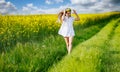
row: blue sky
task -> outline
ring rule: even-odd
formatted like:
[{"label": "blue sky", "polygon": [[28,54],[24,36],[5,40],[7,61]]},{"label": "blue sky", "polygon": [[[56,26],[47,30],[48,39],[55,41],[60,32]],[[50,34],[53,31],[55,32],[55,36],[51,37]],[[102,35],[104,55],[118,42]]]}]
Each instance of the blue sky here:
[{"label": "blue sky", "polygon": [[[24,6],[31,3],[34,5],[38,7],[45,7],[45,8],[56,8],[62,5],[66,5],[67,3],[70,3],[70,0],[64,0],[64,2],[58,2],[58,3],[56,2],[57,0],[55,2],[54,0],[6,0],[6,2],[10,1],[12,3],[19,9],[22,8]],[[50,4],[46,3],[46,2],[50,2]],[[60,0],[59,0],[60,1]],[[62,0],[61,1],[62,1]]]},{"label": "blue sky", "polygon": [[64,9],[68,7],[72,9],[74,9],[79,13],[98,13],[103,12],[116,11],[120,11],[120,0],[0,0],[0,14],[55,14]]}]

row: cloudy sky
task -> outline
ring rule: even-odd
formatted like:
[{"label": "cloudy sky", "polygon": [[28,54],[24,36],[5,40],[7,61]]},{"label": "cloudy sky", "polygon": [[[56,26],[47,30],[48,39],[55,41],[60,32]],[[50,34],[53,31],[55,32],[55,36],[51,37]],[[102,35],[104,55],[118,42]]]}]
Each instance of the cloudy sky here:
[{"label": "cloudy sky", "polygon": [[120,11],[120,0],[0,0],[0,14],[55,14],[64,9],[68,7],[72,9],[74,9],[79,13],[98,13],[103,12],[116,11]]}]

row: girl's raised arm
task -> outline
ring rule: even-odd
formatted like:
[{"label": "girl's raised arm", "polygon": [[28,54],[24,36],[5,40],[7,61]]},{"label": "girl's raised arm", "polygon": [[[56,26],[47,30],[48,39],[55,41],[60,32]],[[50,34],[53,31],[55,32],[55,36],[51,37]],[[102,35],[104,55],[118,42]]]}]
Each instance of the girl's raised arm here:
[{"label": "girl's raised arm", "polygon": [[66,12],[65,9],[63,12],[62,21],[65,20],[65,16]]},{"label": "girl's raised arm", "polygon": [[73,11],[76,16],[75,21],[79,21],[80,19],[80,18],[74,9]]}]

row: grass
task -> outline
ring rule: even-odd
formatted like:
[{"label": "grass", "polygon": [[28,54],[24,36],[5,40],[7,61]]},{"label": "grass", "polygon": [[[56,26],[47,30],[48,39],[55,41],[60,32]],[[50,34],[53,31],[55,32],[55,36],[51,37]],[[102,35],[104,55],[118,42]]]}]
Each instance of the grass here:
[{"label": "grass", "polygon": [[[66,48],[66,46],[63,38],[59,36],[52,36],[51,34],[51,36],[45,39],[44,39],[42,43],[38,41],[39,42],[28,42],[24,44],[20,43],[17,43],[17,44],[11,51],[4,54],[4,53],[2,54],[1,59],[3,59],[3,61],[1,61],[3,64],[4,68],[1,69],[4,71],[21,71],[19,72],[24,71],[24,72],[27,71],[43,71],[41,72],[47,71],[48,68],[54,63],[60,62],[58,61],[61,60],[63,56],[67,53]],[[91,26],[91,27],[83,29],[80,33],[82,33],[79,36],[83,37],[79,39],[80,38],[75,37],[74,42],[74,46],[75,46],[79,43],[85,41],[87,39],[88,39],[101,29],[101,28],[98,27],[100,26]],[[91,34],[88,33],[91,32]],[[78,41],[79,40],[81,41]],[[15,68],[17,69],[14,69]]]},{"label": "grass", "polygon": [[[60,25],[60,24],[53,22],[56,20],[54,19],[50,19],[51,16],[54,16],[52,15],[48,16],[5,16],[5,20],[4,21],[4,17],[0,19],[1,23],[2,23],[0,29],[3,32],[0,32],[0,47],[1,51],[0,58],[0,71],[7,72],[46,72],[50,70],[47,70],[53,66],[54,67],[55,67],[57,63],[61,62],[61,59],[63,62],[64,58],[63,57],[67,54],[66,47],[64,40],[61,36],[57,35],[58,28]],[[85,15],[81,16],[81,19],[83,19],[79,22],[75,22],[74,26],[75,28],[76,35],[74,38],[73,47],[73,55],[70,62],[74,62],[79,63],[79,57],[75,56],[75,54],[74,53],[79,54],[79,50],[81,52],[80,57],[81,57],[83,61],[81,65],[83,71],[84,70],[85,70],[89,64],[90,62],[93,70],[94,71],[94,68],[98,68],[96,70],[101,68],[101,62],[98,66],[99,59],[98,59],[102,54],[99,57],[100,52],[104,49],[100,49],[100,51],[99,51],[99,47],[97,48],[93,48],[87,49],[90,47],[85,48],[84,46],[82,47],[86,49],[81,49],[77,48],[77,45],[81,43],[83,45],[85,40],[86,44],[94,46],[94,41],[95,39],[96,41],[99,36],[100,38],[97,44],[102,43],[101,39],[102,40],[100,36],[103,36],[102,34],[102,33],[106,35],[103,35],[106,36],[111,32],[107,31],[109,30],[109,28],[106,28],[107,32],[106,31],[101,33],[101,35],[98,35],[97,38],[95,34],[99,32],[110,20],[118,18],[118,15],[120,14],[115,14],[105,15],[105,16],[101,14],[102,15],[97,14],[99,15],[92,15],[95,17],[90,18],[86,19],[83,18],[84,16]],[[92,36],[94,36],[94,40],[93,41],[91,39]],[[93,51],[96,51],[95,56],[93,52]],[[43,20],[42,22],[39,18],[42,18]],[[14,18],[16,18],[19,20],[14,20]],[[97,63],[96,64],[95,67],[93,63]],[[114,25],[114,20],[112,24]],[[110,28],[113,26],[111,24]],[[86,65],[84,68],[83,65]],[[87,42],[86,40],[88,40],[88,44]],[[93,62],[92,63],[91,61],[93,60]],[[88,19],[90,20],[88,21],[87,21]],[[84,20],[86,20],[85,23]],[[93,44],[90,44],[92,42]],[[87,63],[84,62],[87,61]]]},{"label": "grass", "polygon": [[82,43],[77,46],[76,47],[71,54],[72,55],[65,56],[58,64],[54,64],[53,67],[48,70],[48,72],[101,72],[101,68],[102,64],[101,62],[102,60],[101,58],[104,52],[103,46],[105,46],[105,42],[110,39],[109,38],[109,37],[114,28],[115,25],[117,24],[118,20],[114,20],[112,21],[105,26],[100,32],[88,40]]},{"label": "grass", "polygon": [[110,38],[109,41],[106,42],[106,46],[104,48],[106,49],[104,53],[102,59],[103,57],[102,66],[102,71],[105,72],[119,72],[120,70],[120,37],[119,39],[120,35],[120,30],[119,32],[120,28],[120,19],[119,21],[116,26],[116,27],[113,32],[113,33]]}]

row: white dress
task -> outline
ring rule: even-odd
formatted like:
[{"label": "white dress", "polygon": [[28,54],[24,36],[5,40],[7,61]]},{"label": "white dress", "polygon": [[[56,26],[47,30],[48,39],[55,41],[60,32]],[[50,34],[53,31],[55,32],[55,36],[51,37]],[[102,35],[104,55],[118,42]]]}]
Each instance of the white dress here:
[{"label": "white dress", "polygon": [[67,37],[74,36],[75,35],[73,26],[74,18],[75,17],[69,17],[69,18],[65,16],[65,19],[64,19],[60,28],[58,32],[58,34],[64,36],[62,37]]}]

